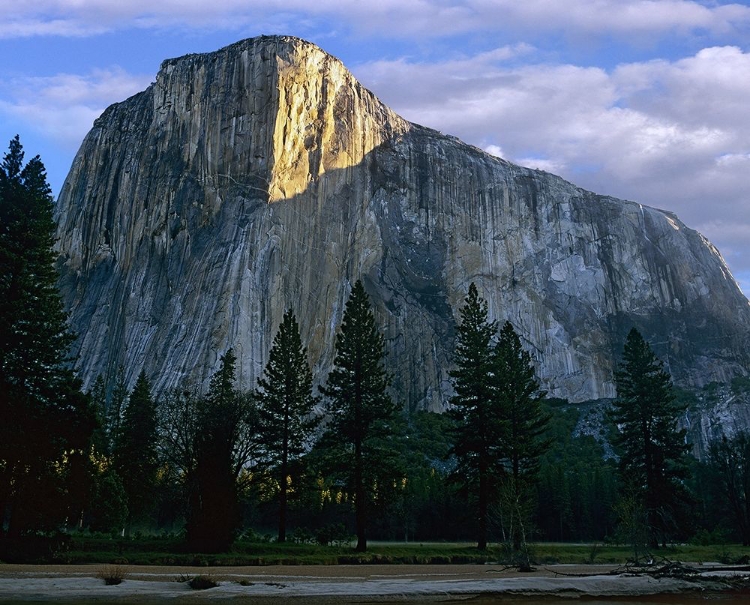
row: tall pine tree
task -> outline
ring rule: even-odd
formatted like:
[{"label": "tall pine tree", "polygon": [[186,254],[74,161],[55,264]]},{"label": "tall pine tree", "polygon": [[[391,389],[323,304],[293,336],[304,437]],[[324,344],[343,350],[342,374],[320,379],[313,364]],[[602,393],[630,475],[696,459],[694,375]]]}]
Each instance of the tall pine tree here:
[{"label": "tall pine tree", "polygon": [[237,480],[243,468],[248,464],[257,444],[257,415],[249,395],[241,392],[235,387],[236,367],[236,357],[230,348],[221,358],[220,368],[211,380],[208,394],[198,402],[196,418],[199,426],[189,432],[197,439],[193,449],[195,453],[195,464],[191,476],[189,515],[187,526],[188,545],[193,551],[208,552],[220,552],[228,550],[234,540],[240,524],[239,497]]},{"label": "tall pine tree", "polygon": [[680,506],[684,500],[684,489],[681,482],[686,473],[684,458],[689,446],[685,442],[685,431],[677,429],[677,418],[685,409],[676,404],[670,377],[639,332],[634,328],[629,332],[623,351],[623,361],[616,374],[617,395],[611,417],[619,431],[614,442],[621,447],[619,467],[624,484],[645,512],[647,530],[651,547],[657,547],[659,542],[663,543],[679,529]]},{"label": "tall pine tree", "polygon": [[739,432],[728,439],[725,435],[709,444],[707,467],[710,474],[714,494],[718,495],[716,508],[722,512],[727,514],[732,521],[742,541],[743,546],[750,546],[750,435],[745,432]]},{"label": "tall pine tree", "polygon": [[461,321],[457,329],[455,368],[451,373],[455,393],[449,413],[455,422],[454,441],[451,451],[459,463],[454,475],[477,499],[478,549],[486,549],[490,509],[502,492],[504,505],[501,509],[515,550],[522,548],[524,520],[531,514],[529,486],[539,466],[539,458],[549,444],[541,438],[549,418],[541,409],[541,397],[529,355],[522,347],[518,336],[510,323],[505,322],[496,344],[497,323],[489,320],[487,302],[479,296],[476,286],[472,282],[460,313]]},{"label": "tall pine tree", "polygon": [[492,340],[497,330],[496,322],[488,320],[487,302],[479,296],[476,286],[472,283],[460,312],[461,322],[457,328],[455,368],[451,373],[455,394],[452,398],[449,414],[456,423],[451,454],[455,455],[458,462],[454,477],[463,484],[477,500],[477,544],[479,549],[487,549],[489,508],[501,477],[504,473],[502,445],[507,431],[507,424],[499,404],[493,374]]},{"label": "tall pine tree", "polygon": [[359,279],[354,285],[346,305],[340,331],[336,339],[336,354],[333,367],[321,392],[328,398],[327,409],[330,416],[327,442],[337,445],[351,460],[347,477],[348,486],[354,495],[358,551],[366,551],[367,545],[368,504],[373,498],[375,486],[374,474],[380,460],[385,454],[382,441],[390,432],[390,424],[396,413],[396,406],[387,392],[390,380],[383,363],[385,350],[383,336],[379,333],[363,283]]},{"label": "tall pine tree", "polygon": [[53,202],[44,167],[38,156],[23,165],[24,154],[18,136],[12,140],[0,166],[0,418],[4,419],[0,425],[0,510],[6,510],[9,536],[17,536],[55,522],[53,510],[46,505],[57,501],[56,511],[63,510],[58,495],[53,495],[56,482],[67,473],[63,463],[66,452],[83,452],[88,449],[95,424],[95,414],[68,364],[68,348],[73,339],[66,325],[66,317],[56,285],[57,275],[55,270]]},{"label": "tall pine tree", "polygon": [[312,393],[312,376],[307,357],[307,349],[302,345],[298,324],[292,311],[288,310],[284,315],[271,349],[263,377],[259,378],[255,398],[258,405],[261,438],[267,459],[279,486],[278,542],[286,542],[286,521],[289,480],[292,464],[300,458],[311,435],[320,420],[311,414],[318,399]]},{"label": "tall pine tree", "polygon": [[129,397],[123,415],[122,422],[115,436],[114,455],[114,467],[121,481],[125,493],[128,511],[127,528],[129,532],[134,522],[143,521],[152,508],[159,464],[157,450],[158,435],[156,405],[151,393],[151,385],[142,370]]},{"label": "tall pine tree", "polygon": [[542,408],[544,393],[540,391],[529,353],[523,349],[521,342],[511,323],[507,321],[500,331],[499,338],[492,355],[493,379],[496,395],[499,399],[501,417],[505,420],[505,430],[503,434],[502,447],[506,470],[503,489],[506,510],[504,516],[508,521],[511,540],[514,548],[517,552],[526,540],[525,526],[532,510],[531,500],[533,483],[536,478],[542,454],[549,448],[550,441],[543,438],[550,417]]}]

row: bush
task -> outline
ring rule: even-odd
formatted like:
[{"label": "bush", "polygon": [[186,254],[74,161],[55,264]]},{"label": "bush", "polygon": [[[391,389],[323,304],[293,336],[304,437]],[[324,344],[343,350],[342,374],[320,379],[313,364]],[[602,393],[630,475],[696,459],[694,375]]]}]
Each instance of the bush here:
[{"label": "bush", "polygon": [[297,527],[294,531],[292,537],[294,542],[298,544],[310,544],[315,542],[315,536],[309,530],[305,528]]},{"label": "bush", "polygon": [[339,547],[344,546],[352,541],[352,537],[341,522],[337,524],[328,524],[318,529],[315,533],[315,539],[317,543],[323,546],[329,546],[334,544]]},{"label": "bush", "polygon": [[720,528],[717,528],[712,531],[707,531],[706,529],[702,529],[696,532],[691,541],[692,544],[703,546],[714,545],[722,545],[729,542],[729,537],[726,532]]},{"label": "bush", "polygon": [[200,575],[191,579],[188,583],[191,588],[195,590],[201,590],[213,588],[217,587],[219,584],[212,576],[208,575],[204,576]]},{"label": "bush", "polygon": [[106,565],[101,568],[97,574],[97,578],[104,580],[106,585],[120,585],[127,574],[127,570],[123,567],[119,565]]}]

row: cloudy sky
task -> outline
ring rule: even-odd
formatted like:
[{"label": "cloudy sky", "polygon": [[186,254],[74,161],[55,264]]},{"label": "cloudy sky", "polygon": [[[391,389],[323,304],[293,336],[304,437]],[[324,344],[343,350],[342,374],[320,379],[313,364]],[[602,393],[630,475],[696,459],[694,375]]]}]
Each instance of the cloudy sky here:
[{"label": "cloudy sky", "polygon": [[81,140],[103,108],[144,88],[154,79],[161,60],[189,53],[211,51],[243,38],[263,34],[287,34],[307,38],[341,59],[366,86],[407,119],[451,134],[514,162],[554,172],[585,188],[676,212],[682,220],[715,242],[746,293],[750,291],[750,3],[715,0],[231,0],[0,0],[0,145],[19,133],[28,156],[40,154],[57,195]]}]

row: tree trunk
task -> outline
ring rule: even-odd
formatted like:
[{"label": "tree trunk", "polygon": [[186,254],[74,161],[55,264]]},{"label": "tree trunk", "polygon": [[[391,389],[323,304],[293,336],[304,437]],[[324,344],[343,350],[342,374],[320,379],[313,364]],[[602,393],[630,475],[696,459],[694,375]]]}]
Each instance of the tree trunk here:
[{"label": "tree trunk", "polygon": [[355,498],[357,541],[356,552],[365,552],[367,547],[366,532],[366,494],[364,476],[362,442],[365,437],[367,429],[364,423],[362,409],[363,404],[361,366],[358,362],[355,381],[355,424],[356,428],[355,445]]},{"label": "tree trunk", "polygon": [[477,548],[480,550],[486,550],[487,546],[487,535],[488,531],[487,524],[489,498],[486,474],[484,469],[480,469],[479,481],[478,526],[478,541]]},{"label": "tree trunk", "polygon": [[10,538],[19,538],[23,533],[26,521],[24,513],[26,509],[24,505],[25,489],[25,479],[22,472],[14,475],[15,490],[10,495],[8,499],[8,505],[9,513],[7,535]]},{"label": "tree trunk", "polygon": [[357,539],[356,552],[365,552],[367,548],[366,531],[366,498],[363,471],[363,466],[361,446],[361,441],[357,439],[355,445],[355,498],[356,520]]},{"label": "tree trunk", "polygon": [[[517,552],[521,551],[522,541],[521,530],[522,522],[521,518],[523,514],[521,502],[520,469],[520,459],[518,453],[514,452],[512,461],[513,467],[512,492],[513,512],[517,518],[517,523],[513,523],[513,549]],[[519,439],[515,435],[514,440]]]},{"label": "tree trunk", "polygon": [[286,529],[287,495],[287,482],[288,466],[285,451],[282,464],[279,500],[279,517],[278,542],[283,544],[286,540]]}]

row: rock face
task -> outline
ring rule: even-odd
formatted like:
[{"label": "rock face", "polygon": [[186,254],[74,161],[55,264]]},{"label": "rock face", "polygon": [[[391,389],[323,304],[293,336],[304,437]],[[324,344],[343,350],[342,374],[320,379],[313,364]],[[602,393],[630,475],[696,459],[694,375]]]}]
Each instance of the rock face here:
[{"label": "rock face", "polygon": [[234,347],[240,362],[240,383],[250,389],[265,365],[272,340],[286,307],[296,312],[318,381],[323,381],[333,359],[335,334],[353,281],[362,278],[386,337],[395,393],[408,407],[442,410],[450,393],[449,376],[458,310],[472,280],[489,303],[492,317],[512,322],[533,355],[544,387],[553,395],[576,401],[613,396],[613,370],[628,329],[638,326],[680,385],[695,386],[749,372],[750,307],[715,247],[668,212],[587,192],[551,174],[516,166],[435,131],[404,121],[360,85],[339,61],[313,45],[288,36],[248,39],[213,53],[166,60],[150,88],[106,110],[85,139],[65,183],[58,205],[61,287],[78,339],[79,365],[87,385],[102,372],[111,378],[121,363],[131,384],[143,367],[158,391],[189,382],[204,387],[226,348]]}]

